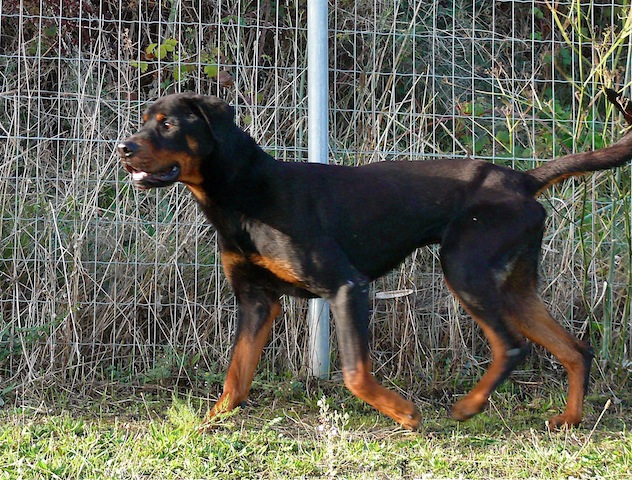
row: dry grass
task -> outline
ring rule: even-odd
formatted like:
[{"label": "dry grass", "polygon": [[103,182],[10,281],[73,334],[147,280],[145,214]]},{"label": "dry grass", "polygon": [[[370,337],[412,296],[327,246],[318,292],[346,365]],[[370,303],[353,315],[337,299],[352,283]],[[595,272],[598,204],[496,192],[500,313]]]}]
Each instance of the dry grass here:
[{"label": "dry grass", "polygon": [[[66,22],[53,8],[26,1],[23,12],[42,15],[22,18],[12,2],[4,2],[0,20],[0,148],[4,159],[0,164],[0,375],[5,389],[63,382],[76,389],[105,380],[164,385],[213,383],[226,364],[235,320],[233,299],[218,264],[214,235],[182,187],[147,193],[131,189],[113,151],[116,139],[133,132],[145,103],[161,94],[188,89],[217,94],[237,105],[238,120],[268,151],[284,161],[306,159],[305,11],[303,6],[264,7],[242,0],[236,13],[223,4],[206,3],[201,12],[166,1],[120,8],[112,2],[83,2],[84,14],[64,0]],[[599,90],[601,84],[628,85],[626,9],[595,5],[578,12],[576,5],[532,16],[530,3],[452,1],[448,2],[375,3],[339,2],[332,12],[331,73],[331,150],[334,163],[358,164],[403,156],[417,160],[431,156],[474,154],[523,169],[566,149],[584,149],[619,136],[619,123],[612,123]],[[630,362],[630,171],[594,175],[585,183],[572,180],[546,195],[544,202],[552,213],[543,251],[542,290],[556,317],[576,333],[590,338],[600,351],[600,379],[627,382]],[[460,389],[487,366],[487,343],[450,296],[442,282],[436,249],[423,249],[374,286],[375,291],[414,289],[412,296],[372,302],[373,349],[378,375],[418,391]],[[302,373],[306,344],[305,302],[287,298],[264,359],[264,374]],[[529,382],[539,378],[533,371],[557,367],[547,356],[530,362],[517,377]],[[161,58],[145,58],[147,45],[177,38],[177,49]],[[229,86],[203,70],[206,65],[231,74],[235,85]]]}]

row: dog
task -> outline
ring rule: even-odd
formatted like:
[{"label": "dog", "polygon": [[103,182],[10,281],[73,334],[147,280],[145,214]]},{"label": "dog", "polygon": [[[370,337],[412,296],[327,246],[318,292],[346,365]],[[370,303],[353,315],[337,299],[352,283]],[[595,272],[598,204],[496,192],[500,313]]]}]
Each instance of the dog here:
[{"label": "dog", "polygon": [[546,212],[535,199],[543,190],[567,177],[623,165],[632,158],[632,131],[613,145],[599,150],[566,155],[524,172],[469,158],[379,162],[357,167],[278,161],[263,151],[254,140],[234,123],[234,109],[219,98],[185,93],[162,97],[146,109],[140,130],[117,145],[122,164],[138,189],[151,189],[181,182],[191,191],[204,214],[216,229],[224,272],[235,294],[239,310],[232,354],[222,394],[205,421],[239,406],[247,399],[254,373],[280,305],[281,295],[327,299],[334,317],[344,382],[352,393],[407,429],[416,430],[421,416],[413,403],[379,384],[373,376],[369,352],[369,283],[399,265],[415,248],[440,243],[440,259],[447,286],[481,328],[490,343],[493,363],[475,387],[452,407],[452,418],[463,421],[482,411],[491,393],[530,352],[525,338],[548,349],[565,367],[568,377],[567,409],[549,420],[549,428],[577,425],[582,421],[584,396],[588,387],[593,351],[588,344],[574,337],[554,320],[536,291],[538,266]]}]

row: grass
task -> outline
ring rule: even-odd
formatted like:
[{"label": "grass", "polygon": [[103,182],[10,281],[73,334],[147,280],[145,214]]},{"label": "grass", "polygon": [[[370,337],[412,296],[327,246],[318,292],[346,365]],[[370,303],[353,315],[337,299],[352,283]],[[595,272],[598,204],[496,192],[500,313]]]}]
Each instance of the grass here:
[{"label": "grass", "polygon": [[[425,419],[421,434],[406,433],[338,388],[302,388],[278,383],[279,372],[302,375],[307,343],[304,301],[286,298],[264,358],[252,405],[222,422],[210,436],[196,431],[207,404],[200,400],[113,392],[95,400],[88,386],[104,381],[167,386],[209,383],[214,389],[227,364],[235,319],[234,299],[221,272],[214,234],[182,187],[143,194],[131,188],[118,164],[114,144],[136,128],[144,102],[180,89],[218,94],[237,106],[238,122],[280,160],[304,160],[306,148],[304,3],[288,2],[273,7],[242,0],[239,19],[224,5],[145,2],[122,13],[118,2],[99,2],[105,15],[90,10],[96,2],[64,2],[64,14],[50,2],[4,1],[1,15],[0,102],[0,217],[0,400],[13,404],[0,409],[0,480],[7,478],[427,478],[630,477],[629,403],[612,405],[598,422],[606,398],[594,397],[583,428],[552,435],[543,430],[543,420],[561,409],[560,382],[546,382],[550,391],[532,384],[559,366],[546,355],[533,356],[523,371],[495,394],[489,411],[464,425],[449,420],[446,407],[455,400],[446,396],[425,403],[418,392],[428,390],[464,392],[489,361],[487,342],[463,313],[442,282],[437,248],[418,250],[395,271],[375,284],[375,291],[416,290],[411,296],[391,301],[372,297],[372,352],[380,377],[415,393]],[[357,164],[400,157],[407,159],[470,154],[524,170],[556,154],[608,144],[620,135],[620,122],[599,92],[602,84],[629,91],[629,5],[613,8],[593,2],[534,6],[523,2],[449,2],[336,2],[332,13],[331,132],[332,162]],[[555,317],[574,333],[590,340],[598,353],[595,391],[630,391],[631,227],[630,213],[630,167],[560,184],[541,199],[551,213],[543,247],[542,291]],[[33,384],[53,385],[64,393],[39,395]],[[230,88],[218,81],[220,69],[230,71],[236,83]],[[23,18],[21,6],[41,17]],[[177,18],[164,24],[163,11]]]},{"label": "grass", "polygon": [[[38,406],[14,406],[0,411],[0,479],[80,478],[85,479],[131,479],[266,478],[377,478],[628,478],[632,473],[632,435],[629,431],[630,404],[603,411],[590,406],[584,427],[553,433],[543,430],[543,419],[559,406],[538,397],[525,403],[517,401],[515,396],[498,394],[494,398],[488,411],[463,424],[452,421],[443,407],[425,402],[421,405],[423,424],[420,434],[403,431],[389,420],[354,399],[342,388],[324,384],[317,391],[294,396],[255,396],[251,405],[219,421],[209,435],[197,432],[207,403],[199,399],[144,395],[105,395],[98,399],[69,400],[56,394]],[[286,391],[286,384],[279,384],[276,391]],[[65,404],[65,408],[47,406]]]}]

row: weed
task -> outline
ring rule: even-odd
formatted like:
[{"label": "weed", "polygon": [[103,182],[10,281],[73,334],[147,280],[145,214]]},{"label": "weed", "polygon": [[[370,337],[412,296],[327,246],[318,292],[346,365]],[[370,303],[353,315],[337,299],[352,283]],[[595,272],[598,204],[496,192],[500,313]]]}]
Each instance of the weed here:
[{"label": "weed", "polygon": [[[234,298],[221,269],[215,235],[182,186],[159,192],[139,192],[130,186],[115,154],[116,141],[137,128],[145,103],[164,93],[188,90],[219,95],[236,106],[236,121],[280,160],[303,161],[306,155],[306,14],[304,2],[260,2],[241,0],[229,9],[226,2],[134,2],[122,6],[113,1],[51,2],[4,0],[0,17],[0,151],[0,372],[6,386],[38,399],[40,387],[53,383],[78,395],[114,383],[160,389],[183,385],[218,391],[228,362],[236,318]],[[628,89],[630,5],[596,2],[473,2],[467,0],[384,2],[343,2],[331,3],[330,118],[331,162],[353,165],[395,159],[415,160],[469,154],[524,170],[555,155],[612,144],[620,125],[600,93],[602,85]],[[542,291],[556,318],[597,347],[600,368],[592,371],[595,391],[626,390],[629,380],[631,291],[630,169],[592,175],[586,184],[572,179],[551,190],[542,201],[550,211],[542,256]],[[442,283],[438,248],[419,249],[397,269],[372,286],[373,291],[414,290],[414,294],[400,299],[371,298],[371,358],[382,380],[417,396],[461,394],[480,376],[489,358],[488,344]],[[279,377],[303,378],[307,343],[304,300],[286,298],[262,360],[254,394],[275,396]],[[563,387],[563,375],[549,356],[537,355],[530,359],[529,390],[543,376]],[[299,382],[280,393],[284,399],[298,399],[306,391]],[[357,414],[369,408],[346,403]]]},{"label": "weed", "polygon": [[325,467],[324,474],[329,478],[337,478],[340,467],[339,459],[344,457],[340,454],[340,449],[347,449],[348,435],[346,430],[349,420],[349,415],[347,412],[341,413],[332,407],[324,395],[317,402],[319,409],[319,423],[316,429],[318,435],[321,440],[322,452],[323,457],[322,462]]}]

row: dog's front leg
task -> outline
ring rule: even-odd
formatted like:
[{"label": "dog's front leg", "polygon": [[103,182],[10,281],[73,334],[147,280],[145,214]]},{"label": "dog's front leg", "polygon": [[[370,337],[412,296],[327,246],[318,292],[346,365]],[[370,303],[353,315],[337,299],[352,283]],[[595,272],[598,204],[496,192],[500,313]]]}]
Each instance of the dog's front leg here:
[{"label": "dog's front leg", "polygon": [[268,339],[273,322],[280,310],[280,303],[278,298],[256,287],[249,287],[237,293],[238,307],[237,324],[231,360],[227,373],[222,394],[212,410],[207,415],[205,421],[206,423],[218,414],[228,412],[243,403],[248,396],[256,367],[258,363],[263,349]]},{"label": "dog's front leg", "polygon": [[372,374],[368,348],[369,342],[368,319],[369,312],[368,303],[368,282],[362,280],[350,281],[339,289],[333,299],[330,300],[336,323],[339,347],[342,360],[343,375],[345,384],[352,393],[378,410],[392,418],[406,428],[414,430],[418,427],[420,419],[419,412],[413,403],[406,400],[398,394],[385,388],[379,384]]}]

